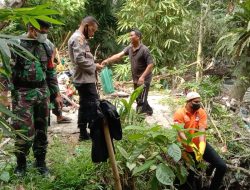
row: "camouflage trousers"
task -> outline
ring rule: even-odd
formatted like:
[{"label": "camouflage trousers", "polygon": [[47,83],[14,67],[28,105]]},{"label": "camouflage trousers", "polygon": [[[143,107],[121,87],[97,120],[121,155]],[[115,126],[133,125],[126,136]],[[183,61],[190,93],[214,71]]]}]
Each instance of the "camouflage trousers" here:
[{"label": "camouflage trousers", "polygon": [[26,91],[21,91],[15,90],[14,93],[12,91],[12,98],[13,112],[22,120],[13,120],[13,126],[15,130],[16,130],[26,137],[22,137],[21,135],[16,135],[16,141],[15,145],[17,150],[16,152],[16,156],[21,155],[19,154],[26,155],[29,153],[29,149],[32,147],[35,158],[40,158],[45,159],[46,151],[48,142],[47,139],[47,133],[49,109],[48,107],[49,101],[47,97],[44,97],[38,90],[38,94],[33,93],[35,92],[30,93],[30,91],[24,92]]}]

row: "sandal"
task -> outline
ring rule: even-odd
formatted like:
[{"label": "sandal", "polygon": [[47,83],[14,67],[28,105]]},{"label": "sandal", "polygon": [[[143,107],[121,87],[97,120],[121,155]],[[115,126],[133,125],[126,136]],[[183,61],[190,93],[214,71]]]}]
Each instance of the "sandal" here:
[{"label": "sandal", "polygon": [[59,124],[67,123],[71,123],[72,119],[64,116],[62,116],[62,119],[56,122]]}]

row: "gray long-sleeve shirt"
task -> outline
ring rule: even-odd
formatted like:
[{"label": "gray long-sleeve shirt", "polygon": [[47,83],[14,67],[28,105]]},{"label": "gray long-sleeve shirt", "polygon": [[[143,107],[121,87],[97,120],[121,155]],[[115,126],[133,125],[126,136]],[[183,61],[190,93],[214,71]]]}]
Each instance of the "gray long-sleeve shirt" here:
[{"label": "gray long-sleeve shirt", "polygon": [[80,31],[76,30],[73,35],[69,38],[68,45],[69,53],[73,68],[73,82],[76,84],[91,83],[95,83],[96,81],[95,70],[96,72],[96,66],[94,62],[94,58],[91,52],[90,53],[90,48],[88,42]]}]

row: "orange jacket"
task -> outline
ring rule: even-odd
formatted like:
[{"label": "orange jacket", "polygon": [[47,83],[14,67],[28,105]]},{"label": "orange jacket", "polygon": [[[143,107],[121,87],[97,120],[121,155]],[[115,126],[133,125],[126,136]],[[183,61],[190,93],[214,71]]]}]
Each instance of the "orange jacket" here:
[{"label": "orange jacket", "polygon": [[[189,128],[200,129],[204,128],[203,129],[207,127],[207,115],[204,109],[201,108],[194,113],[192,113],[188,112],[186,108],[184,107],[177,110],[174,115],[174,121],[175,123],[184,124],[184,128],[187,129]],[[196,137],[192,139],[192,142],[196,144],[197,148],[199,148],[199,137]],[[184,146],[188,152],[193,152],[192,148],[188,146],[184,145]],[[198,131],[190,130],[189,133],[192,134],[193,134]],[[179,142],[181,140],[180,137],[178,138]]]}]

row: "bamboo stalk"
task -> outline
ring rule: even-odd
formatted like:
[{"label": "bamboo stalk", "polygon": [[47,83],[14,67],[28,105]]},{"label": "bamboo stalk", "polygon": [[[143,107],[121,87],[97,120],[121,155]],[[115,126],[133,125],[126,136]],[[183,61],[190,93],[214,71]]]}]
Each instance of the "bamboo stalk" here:
[{"label": "bamboo stalk", "polygon": [[113,147],[110,136],[110,133],[107,121],[104,117],[103,121],[103,125],[105,140],[106,142],[109,155],[110,162],[112,169],[114,177],[115,183],[115,190],[122,190],[119,174],[115,158]]},{"label": "bamboo stalk", "polygon": [[208,117],[210,120],[212,124],[216,130],[221,141],[225,146],[225,142],[222,137],[221,134],[218,129],[211,116],[209,114]]},{"label": "bamboo stalk", "polygon": [[58,65],[62,64],[61,63],[61,59],[57,48],[55,48],[55,54],[57,55],[55,55],[58,61]]},{"label": "bamboo stalk", "polygon": [[66,42],[68,40],[71,33],[71,31],[69,31],[66,36],[64,40],[59,49],[59,51],[62,49]]}]

